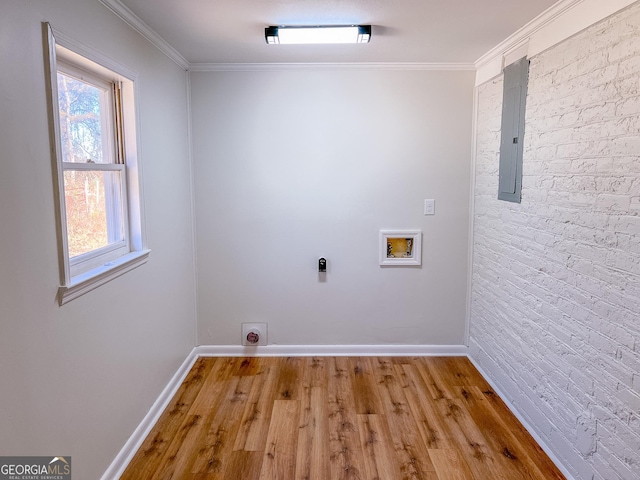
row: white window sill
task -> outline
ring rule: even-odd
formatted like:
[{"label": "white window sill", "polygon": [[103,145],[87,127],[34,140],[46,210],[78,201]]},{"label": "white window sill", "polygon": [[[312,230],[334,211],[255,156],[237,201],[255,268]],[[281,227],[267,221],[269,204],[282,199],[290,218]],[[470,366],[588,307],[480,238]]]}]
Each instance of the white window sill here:
[{"label": "white window sill", "polygon": [[144,250],[132,252],[117,259],[106,263],[100,266],[73,277],[68,285],[60,286],[58,290],[58,296],[59,304],[63,305],[106,283],[147,262],[150,252],[149,248]]}]

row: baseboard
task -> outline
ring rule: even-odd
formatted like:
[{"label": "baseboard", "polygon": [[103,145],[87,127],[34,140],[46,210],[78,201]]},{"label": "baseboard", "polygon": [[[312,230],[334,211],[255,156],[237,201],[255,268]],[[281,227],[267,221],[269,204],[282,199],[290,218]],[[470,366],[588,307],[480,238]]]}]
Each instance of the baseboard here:
[{"label": "baseboard", "polygon": [[560,460],[537,433],[524,417],[520,413],[516,407],[506,398],[508,398],[471,356],[467,354],[468,358],[483,377],[490,385],[495,393],[500,397],[507,407],[520,422],[551,460],[566,478],[568,480],[574,480],[574,478],[565,467]]},{"label": "baseboard", "polygon": [[101,480],[114,480],[119,478],[177,391],[198,357],[215,356],[467,356],[511,411],[565,476],[569,480],[575,480],[552,451],[490,378],[468,353],[468,347],[463,345],[295,345],[270,345],[262,347],[246,347],[230,345],[201,345],[192,350],[128,440],[101,478]]},{"label": "baseboard", "polygon": [[235,345],[202,345],[194,348],[199,356],[466,356],[469,348],[464,345],[276,345],[272,345],[251,347]]},{"label": "baseboard", "polygon": [[161,393],[141,422],[137,427],[101,478],[101,480],[118,480],[162,414],[177,391],[199,356],[194,348],[190,353],[166,386]]},{"label": "baseboard", "polygon": [[305,346],[297,345],[271,345],[260,347],[246,347],[230,345],[217,346],[211,345],[202,345],[193,349],[163,390],[148,412],[101,478],[101,480],[114,480],[120,477],[139,448],[177,391],[193,365],[199,357],[213,356],[463,356],[467,355],[468,347],[461,345],[446,346],[434,345],[340,345],[336,346],[318,345]]}]

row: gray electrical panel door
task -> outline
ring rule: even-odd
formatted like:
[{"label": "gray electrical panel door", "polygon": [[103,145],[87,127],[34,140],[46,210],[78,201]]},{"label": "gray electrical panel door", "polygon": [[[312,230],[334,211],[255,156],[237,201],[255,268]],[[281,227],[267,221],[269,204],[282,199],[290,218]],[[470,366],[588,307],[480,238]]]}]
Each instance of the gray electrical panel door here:
[{"label": "gray electrical panel door", "polygon": [[502,114],[499,174],[499,186],[498,199],[520,203],[521,197],[523,146],[523,142],[525,123],[525,112],[529,65],[528,58],[522,58],[504,69],[503,103]]}]

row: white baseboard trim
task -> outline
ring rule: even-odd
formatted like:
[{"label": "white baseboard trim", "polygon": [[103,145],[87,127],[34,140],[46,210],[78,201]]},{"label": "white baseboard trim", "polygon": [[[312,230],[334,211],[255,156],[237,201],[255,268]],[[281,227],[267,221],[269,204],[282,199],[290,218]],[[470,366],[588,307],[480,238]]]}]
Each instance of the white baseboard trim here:
[{"label": "white baseboard trim", "polygon": [[444,346],[436,345],[339,345],[335,346],[323,345],[272,345],[257,347],[246,347],[234,345],[203,345],[194,348],[190,353],[166,386],[143,419],[101,478],[101,480],[115,480],[120,477],[139,448],[177,391],[190,370],[199,357],[214,356],[393,356],[467,356],[468,347],[463,345]]},{"label": "white baseboard trim", "polygon": [[470,355],[466,355],[482,376],[490,385],[495,393],[500,397],[507,407],[520,422],[556,466],[566,478],[568,480],[574,480],[574,478],[565,467],[560,460],[537,433],[528,422],[520,413],[516,407],[506,398],[508,398],[479,365]]},{"label": "white baseboard trim", "polygon": [[444,346],[436,345],[341,345],[337,346],[321,345],[304,346],[300,345],[272,345],[257,347],[248,347],[229,345],[216,346],[212,345],[202,345],[194,348],[190,353],[166,386],[143,419],[101,478],[101,480],[116,480],[122,475],[131,460],[160,417],[186,377],[188,373],[199,357],[216,356],[393,356],[467,356],[468,347],[463,345]]},{"label": "white baseboard trim", "polygon": [[101,480],[118,480],[160,417],[179,388],[199,356],[194,348],[190,353],[170,380],[141,422],[134,431],[125,444],[101,478]]},{"label": "white baseboard trim", "polygon": [[463,345],[292,345],[271,345],[260,347],[247,347],[231,345],[201,345],[193,349],[174,375],[103,475],[100,480],[118,480],[162,414],[198,358],[212,356],[357,356],[466,356],[474,365],[508,407],[568,480],[574,480],[572,476],[542,439],[490,378],[468,353],[468,347]]},{"label": "white baseboard trim", "polygon": [[194,348],[199,356],[329,356],[466,356],[469,348],[464,345],[276,345],[272,344],[265,346],[213,345],[202,345]]}]

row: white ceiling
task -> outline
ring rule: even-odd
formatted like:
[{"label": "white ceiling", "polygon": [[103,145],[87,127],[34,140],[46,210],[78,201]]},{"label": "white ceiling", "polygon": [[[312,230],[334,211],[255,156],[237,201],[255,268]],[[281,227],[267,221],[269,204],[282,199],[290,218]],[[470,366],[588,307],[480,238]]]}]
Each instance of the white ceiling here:
[{"label": "white ceiling", "polygon": [[[555,3],[557,0],[178,0],[119,0],[191,63],[261,63],[370,62],[471,63]],[[264,38],[264,27],[270,25],[300,25],[305,24],[369,24],[374,27],[370,44],[350,45],[266,45]]]}]

